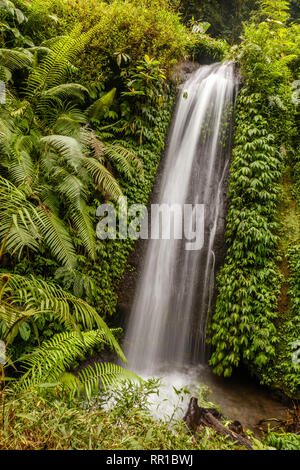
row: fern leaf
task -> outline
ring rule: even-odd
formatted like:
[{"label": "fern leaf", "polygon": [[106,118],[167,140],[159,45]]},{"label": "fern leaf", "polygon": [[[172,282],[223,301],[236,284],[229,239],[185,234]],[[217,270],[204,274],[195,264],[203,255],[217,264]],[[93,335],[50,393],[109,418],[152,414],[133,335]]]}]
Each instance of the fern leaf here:
[{"label": "fern leaf", "polygon": [[42,97],[57,97],[63,100],[73,100],[75,99],[81,102],[85,101],[85,94],[88,94],[89,92],[87,88],[79,84],[75,83],[68,83],[66,84],[62,84],[47,90],[43,92]]},{"label": "fern leaf", "polygon": [[89,256],[94,261],[96,257],[96,233],[90,215],[89,217],[88,209],[85,203],[81,199],[80,204],[80,210],[71,210],[72,220],[75,226],[78,235],[82,241],[83,245],[87,252]]},{"label": "fern leaf", "polygon": [[1,302],[5,302],[6,305],[10,304],[13,309],[15,305],[20,306],[20,314],[22,310],[35,310],[37,316],[51,313],[63,324],[68,328],[73,329],[77,325],[86,330],[90,330],[96,326],[103,334],[107,343],[113,348],[122,360],[126,362],[126,359],[116,339],[104,321],[93,307],[83,300],[65,291],[59,287],[41,280],[38,280],[32,276],[28,277],[9,273],[5,273],[0,276],[2,284],[1,294],[2,294]]},{"label": "fern leaf", "polygon": [[68,164],[76,170],[77,170],[81,164],[81,160],[83,156],[82,151],[81,145],[75,138],[67,136],[59,135],[49,135],[41,138],[41,142],[45,143],[45,144],[53,149],[57,152],[61,154]]},{"label": "fern leaf", "polygon": [[[76,359],[83,359],[88,351],[102,344],[107,347],[108,343],[106,335],[102,330],[94,330],[92,331],[84,332],[81,337],[75,332],[67,332],[58,334],[49,340],[44,342],[41,346],[36,348],[29,354],[27,354],[18,359],[27,370],[25,374],[18,380],[18,387],[22,389],[27,389],[33,386],[36,386],[44,382],[57,382],[73,364]],[[110,373],[111,377],[116,376],[116,371]],[[83,383],[87,383],[87,380],[83,380]],[[114,335],[112,330],[111,335]],[[107,375],[109,376],[109,370]]]},{"label": "fern leaf", "polygon": [[91,399],[92,395],[97,392],[98,394],[99,388],[103,387],[104,390],[107,390],[108,388],[117,387],[122,383],[127,381],[142,381],[142,379],[134,373],[120,366],[113,363],[95,363],[93,366],[89,366],[81,370],[78,375],[79,381],[84,389],[88,399]]},{"label": "fern leaf", "polygon": [[116,180],[106,167],[94,158],[85,158],[83,161],[84,166],[85,166],[89,173],[92,177],[99,188],[101,190],[111,199],[116,202],[117,202],[119,198],[123,196],[122,190]]},{"label": "fern leaf", "polygon": [[63,264],[71,269],[76,266],[77,261],[75,249],[70,235],[66,228],[65,224],[54,214],[43,208],[39,208],[39,217],[37,221],[37,224],[48,246],[56,259],[57,259]]},{"label": "fern leaf", "polygon": [[122,173],[129,179],[135,177],[137,174],[142,180],[144,177],[143,166],[136,154],[117,143],[111,144],[105,144],[105,154],[112,163],[116,165],[117,169]]}]

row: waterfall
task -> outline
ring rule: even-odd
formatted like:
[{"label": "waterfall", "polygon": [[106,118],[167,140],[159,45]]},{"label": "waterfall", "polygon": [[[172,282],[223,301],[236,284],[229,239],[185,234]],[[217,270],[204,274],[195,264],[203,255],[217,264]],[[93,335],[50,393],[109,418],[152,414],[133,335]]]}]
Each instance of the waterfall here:
[{"label": "waterfall", "polygon": [[[225,215],[224,200],[225,184],[228,175],[231,145],[232,115],[236,96],[237,84],[232,63],[201,66],[182,87],[180,91],[159,189],[158,204],[177,205],[181,207],[187,204],[204,206],[204,242],[201,250],[186,250],[186,240],[175,239],[150,239],[147,243],[146,255],[126,333],[124,349],[131,369],[146,374],[155,374],[162,370],[178,368],[190,363],[205,362],[207,319],[213,303],[215,278],[215,248],[216,238],[220,231],[224,241],[224,221]],[[195,226],[195,211],[190,211],[189,220],[185,221],[190,227]],[[158,216],[151,221],[152,225],[159,226],[160,221]],[[173,228],[175,234],[177,222],[174,215]]]}]

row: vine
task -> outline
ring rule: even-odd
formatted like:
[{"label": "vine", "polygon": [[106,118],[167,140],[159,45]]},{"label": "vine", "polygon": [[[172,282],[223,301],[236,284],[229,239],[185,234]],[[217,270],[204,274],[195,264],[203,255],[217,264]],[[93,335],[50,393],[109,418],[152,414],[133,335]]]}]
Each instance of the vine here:
[{"label": "vine", "polygon": [[[264,1],[257,19],[246,26],[241,46],[234,48],[234,57],[239,63],[243,80],[243,86],[238,99],[235,139],[229,189],[230,203],[226,236],[228,247],[226,262],[218,277],[218,298],[210,329],[210,340],[214,348],[210,363],[217,374],[227,376],[232,374],[233,368],[244,362],[259,376],[262,382],[276,387],[276,380],[271,377],[271,369],[283,349],[289,366],[285,367],[284,375],[290,380],[286,387],[290,394],[295,394],[298,370],[293,364],[288,348],[289,340],[299,335],[299,319],[294,306],[299,304],[295,294],[295,288],[298,280],[292,275],[289,281],[291,300],[291,313],[284,312],[284,319],[279,318],[278,304],[281,293],[283,277],[278,266],[283,257],[278,248],[280,244],[280,232],[279,207],[283,192],[283,175],[294,154],[295,120],[295,108],[292,103],[292,85],[299,61],[297,42],[299,38],[296,25],[286,26],[288,2],[276,2]],[[293,274],[298,262],[299,252],[295,246],[289,246],[287,255]],[[285,339],[283,346],[282,330]]]}]

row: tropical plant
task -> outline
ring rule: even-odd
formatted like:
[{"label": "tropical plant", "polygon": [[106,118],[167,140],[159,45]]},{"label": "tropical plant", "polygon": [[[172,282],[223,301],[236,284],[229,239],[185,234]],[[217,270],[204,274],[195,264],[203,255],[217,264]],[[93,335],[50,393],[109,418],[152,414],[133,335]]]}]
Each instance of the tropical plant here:
[{"label": "tropical plant", "polygon": [[41,346],[34,348],[31,352],[21,356],[15,364],[20,364],[23,372],[22,376],[17,380],[16,385],[18,390],[27,390],[33,387],[55,387],[61,384],[67,392],[72,396],[77,392],[84,392],[86,396],[89,400],[102,389],[104,391],[109,388],[118,386],[120,382],[133,380],[137,381],[141,380],[137,375],[116,364],[100,362],[82,369],[75,375],[67,371],[72,369],[76,360],[82,359],[91,351],[98,347],[111,346],[110,341],[113,334],[113,329],[108,336],[104,329],[83,332],[81,336],[74,332],[67,332],[54,335],[50,340],[42,342]]},{"label": "tropical plant", "polygon": [[[101,388],[114,387],[124,380],[140,380],[138,376],[115,364],[105,363],[96,364],[94,368],[90,367],[81,370],[77,377],[67,371],[71,369],[78,359],[83,359],[87,354],[100,346],[112,348],[125,363],[126,359],[115,337],[119,330],[110,330],[102,319],[93,308],[81,299],[71,295],[58,287],[32,277],[28,278],[11,274],[1,274],[2,285],[0,293],[0,338],[5,343],[7,353],[6,362],[9,367],[13,366],[22,372],[21,377],[12,381],[12,386],[18,390],[26,390],[33,387],[53,386],[62,385],[69,394],[73,395],[77,392],[84,392],[89,399]],[[33,348],[27,353],[23,353],[14,361],[10,354],[10,347],[19,332],[24,340],[29,340],[32,325],[37,341],[39,341],[39,334],[38,323],[41,318],[44,322],[54,317],[67,330],[63,333],[55,335],[50,339],[43,341],[41,345]]]},{"label": "tropical plant", "polygon": [[[71,221],[72,227],[77,233],[85,250],[93,260],[96,256],[96,239],[92,218],[95,211],[90,208],[88,199],[98,190],[103,196],[116,201],[122,196],[122,190],[111,172],[112,164],[126,178],[131,178],[135,175],[142,176],[142,166],[139,160],[131,150],[113,142],[105,144],[101,141],[94,130],[88,127],[88,121],[96,118],[100,121],[100,109],[105,101],[105,95],[89,107],[85,113],[76,107],[76,103],[83,104],[89,93],[82,85],[74,83],[62,83],[70,73],[71,61],[85,45],[95,31],[80,35],[77,27],[70,36],[52,41],[51,48],[44,58],[31,68],[22,101],[9,97],[6,109],[0,111],[0,145],[4,155],[1,164],[4,178],[0,181],[3,206],[1,217],[2,225],[0,234],[1,252],[20,257],[26,247],[36,252],[41,247],[41,243],[46,243],[51,253],[61,263],[72,269],[76,264],[76,253],[66,221]],[[59,217],[67,205],[67,219]],[[18,64],[20,67],[24,65],[21,59]]]},{"label": "tropical plant", "polygon": [[[210,329],[214,351],[210,361],[218,375],[230,376],[234,368],[244,361],[257,375],[263,383],[282,389],[291,396],[299,396],[299,367],[292,364],[292,353],[290,344],[299,333],[299,316],[286,311],[280,311],[279,304],[286,273],[280,273],[282,260],[290,257],[289,252],[279,252],[280,232],[280,205],[284,189],[282,183],[288,165],[292,163],[296,147],[294,140],[296,132],[295,107],[292,103],[292,84],[297,72],[299,57],[299,28],[286,25],[288,2],[262,1],[260,10],[252,22],[246,25],[241,46],[233,49],[233,58],[239,62],[245,85],[239,94],[236,118],[235,144],[231,169],[229,194],[231,199],[227,223],[227,236],[228,249],[226,262],[218,277],[218,298]],[[297,265],[296,249],[292,265]],[[296,240],[290,239],[291,251]],[[295,312],[296,298],[291,307]]]},{"label": "tropical plant", "polygon": [[8,345],[13,341],[21,326],[25,322],[29,321],[33,322],[42,317],[54,317],[68,330],[76,330],[79,334],[81,330],[89,330],[95,327],[102,330],[105,333],[107,341],[115,350],[123,360],[126,360],[117,342],[105,323],[93,307],[88,304],[81,299],[74,296],[53,284],[50,284],[42,280],[37,280],[33,276],[29,277],[22,276],[9,273],[1,274],[2,287],[1,285],[0,298],[1,337]]}]

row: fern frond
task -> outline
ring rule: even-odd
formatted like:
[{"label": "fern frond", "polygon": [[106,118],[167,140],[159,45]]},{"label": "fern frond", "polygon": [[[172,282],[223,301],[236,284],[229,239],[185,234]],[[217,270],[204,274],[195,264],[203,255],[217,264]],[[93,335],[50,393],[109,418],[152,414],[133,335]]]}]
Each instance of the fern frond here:
[{"label": "fern frond", "polygon": [[29,184],[33,180],[35,171],[33,162],[29,153],[25,151],[21,151],[17,156],[15,153],[15,157],[11,163],[9,169],[9,173],[11,180],[14,184],[19,185],[25,181]]},{"label": "fern frond", "polygon": [[82,144],[90,150],[90,148],[93,152],[94,156],[100,163],[104,163],[105,159],[104,157],[105,155],[105,144],[100,140],[98,138],[94,130],[91,129],[86,126],[86,127],[82,128],[80,132],[80,140]]},{"label": "fern frond", "polygon": [[58,283],[63,282],[64,286],[68,291],[72,291],[75,296],[82,298],[86,297],[91,298],[95,292],[95,285],[92,274],[86,273],[79,270],[75,269],[71,271],[64,267],[59,267],[55,272],[55,279]]},{"label": "fern frond", "polygon": [[82,44],[81,44],[80,38],[77,44],[74,35],[75,32],[79,37],[81,27],[77,27],[75,31],[71,35],[61,39],[54,43],[50,52],[32,72],[29,76],[26,91],[26,96],[30,101],[39,96],[47,90],[63,83],[66,72],[67,62],[75,58],[76,54],[80,49]]},{"label": "fern frond", "polygon": [[111,90],[99,99],[92,104],[86,111],[86,113],[90,121],[93,121],[100,122],[101,120],[112,105],[116,92],[116,88],[114,88]]},{"label": "fern frond", "polygon": [[142,179],[144,178],[144,174],[143,167],[142,163],[135,153],[128,149],[117,143],[111,144],[105,144],[105,154],[111,162],[116,165],[117,169],[122,173],[128,178],[132,178],[136,175]]},{"label": "fern frond", "polygon": [[2,243],[1,252],[4,251],[20,256],[24,248],[27,247],[35,251],[39,249],[39,241],[40,237],[36,223],[39,218],[39,214],[37,209],[27,198],[27,194],[22,190],[18,188],[4,178],[0,177],[0,242]]},{"label": "fern frond", "polygon": [[44,342],[41,346],[36,348],[29,354],[24,355],[18,360],[27,370],[25,374],[18,380],[18,388],[25,389],[47,382],[58,382],[60,378],[73,364],[76,359],[83,359],[86,353],[90,350],[101,344],[108,346],[105,334],[102,330],[93,330],[82,334],[82,337],[74,332],[66,332],[58,334],[49,340]]},{"label": "fern frond", "polygon": [[76,170],[77,170],[81,164],[81,160],[83,156],[81,145],[74,137],[65,136],[61,135],[51,135],[40,138],[42,142],[46,144],[46,151],[49,146],[57,152],[61,154],[68,164]]},{"label": "fern frond", "polygon": [[0,48],[0,66],[4,67],[13,72],[15,70],[24,68],[28,67],[32,65],[33,57],[31,53],[24,50],[8,49]]},{"label": "fern frond", "polygon": [[76,252],[75,251],[71,236],[67,230],[64,222],[54,214],[43,208],[38,208],[39,216],[37,222],[36,222],[50,250],[56,259],[71,269],[76,266],[77,262]]},{"label": "fern frond", "polygon": [[118,183],[111,173],[110,173],[106,167],[94,158],[84,158],[83,163],[88,172],[92,177],[99,188],[101,190],[113,201],[117,202],[119,198],[123,196],[122,191]]},{"label": "fern frond", "polygon": [[92,366],[89,366],[81,370],[78,375],[79,382],[84,389],[88,399],[92,398],[93,394],[98,393],[100,387],[102,387],[106,390],[113,387],[118,387],[121,383],[130,381],[140,382],[143,380],[134,373],[116,364],[112,363],[96,363]]},{"label": "fern frond", "polygon": [[64,197],[69,201],[73,209],[80,211],[81,209],[82,199],[86,198],[86,188],[81,179],[69,172],[63,168],[58,167],[54,169],[54,173],[55,179],[58,184],[56,190]]},{"label": "fern frond", "polygon": [[37,316],[47,314],[51,314],[59,321],[67,327],[73,329],[77,326],[89,331],[96,326],[103,334],[107,343],[112,347],[122,360],[126,362],[126,359],[116,339],[104,321],[93,307],[83,300],[65,291],[59,287],[41,280],[36,279],[33,276],[27,277],[9,273],[0,274],[0,280],[2,283],[0,307],[2,302],[16,309],[20,309],[20,314],[25,310],[35,310]]},{"label": "fern frond", "polygon": [[26,94],[27,98],[31,101],[37,99],[46,91],[63,83],[70,64],[84,48],[97,29],[96,27],[85,33],[80,34],[81,32],[81,26],[77,25],[69,36],[62,37],[57,39],[49,45],[51,51],[32,72],[28,79]]}]

